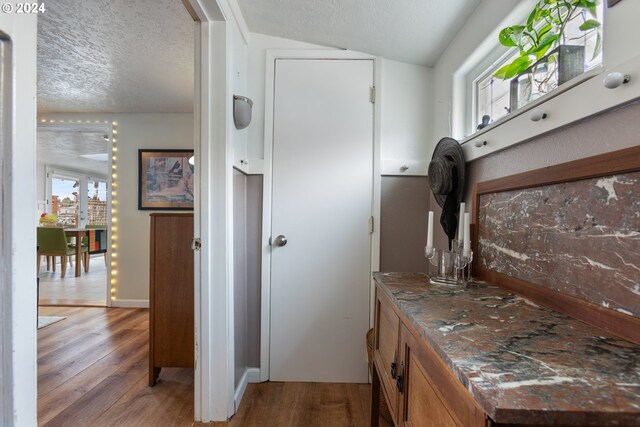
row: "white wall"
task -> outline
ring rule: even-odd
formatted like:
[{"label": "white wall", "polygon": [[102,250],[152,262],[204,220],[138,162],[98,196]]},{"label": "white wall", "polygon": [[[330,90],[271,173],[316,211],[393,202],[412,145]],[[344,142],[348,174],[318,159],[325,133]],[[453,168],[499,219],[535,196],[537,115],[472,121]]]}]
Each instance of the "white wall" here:
[{"label": "white wall", "polygon": [[[526,0],[527,3],[517,0],[485,0],[479,4],[474,12],[441,56],[434,69],[433,132],[433,141],[448,136],[462,135],[463,111],[459,108],[453,108],[455,104],[461,105],[465,103],[463,90],[459,90],[463,82],[461,72],[467,66],[469,58],[474,56],[478,48],[485,49],[497,36],[497,30],[514,22],[504,20],[516,7],[527,12],[529,4],[533,4],[532,0]],[[636,17],[640,15],[640,1],[624,0],[611,8],[604,7],[604,64],[607,68],[639,55],[640,33],[628,30],[636,25]],[[528,121],[528,117],[523,116],[513,120],[522,119]],[[489,133],[483,135],[483,139],[490,139]]]},{"label": "white wall", "polygon": [[156,113],[150,114],[132,113],[122,114],[42,114],[38,119],[69,120],[101,120],[118,122],[118,136],[117,140],[118,152],[117,168],[118,172],[119,228],[119,239],[118,260],[119,266],[118,283],[114,305],[144,304],[149,297],[149,211],[138,211],[138,149],[193,149],[193,114],[168,114]]},{"label": "white wall", "polygon": [[[430,140],[432,77],[432,70],[426,67],[407,64],[382,58],[378,58],[382,63],[382,87],[377,91],[378,102],[382,102],[381,133],[381,149],[383,174],[400,174],[399,167],[406,164],[411,168],[403,174],[410,175],[426,175],[426,157],[430,156],[432,144]],[[252,33],[248,50],[248,80],[247,89],[248,95],[254,102],[252,123],[247,129],[246,150],[239,149],[236,153],[242,153],[250,162],[264,159],[264,120],[266,51],[271,49],[276,50],[337,50],[332,48],[254,33]],[[236,165],[240,159],[236,157]]]},{"label": "white wall", "polygon": [[434,93],[432,109],[433,115],[432,140],[437,142],[444,137],[454,135],[452,124],[454,99],[453,87],[454,75],[487,37],[495,31],[504,19],[521,0],[485,0],[479,4],[474,12],[443,53],[434,68]]},{"label": "white wall", "polygon": [[[379,91],[379,102],[381,102],[381,167],[383,175],[426,175],[431,152],[435,144],[431,139],[432,110],[431,106],[432,86],[432,69],[430,68],[382,59],[382,86]],[[408,170],[402,171],[402,166],[409,166]]]},{"label": "white wall", "polygon": [[[11,122],[11,141],[4,141],[11,144],[12,150],[10,160],[6,159],[5,167],[10,164],[12,176],[11,180],[2,179],[2,191],[5,202],[10,202],[10,219],[3,215],[4,234],[10,233],[10,242],[3,242],[6,248],[9,244],[11,248],[8,254],[8,271],[0,271],[0,325],[2,329],[0,347],[0,396],[1,402],[0,425],[36,426],[36,272],[34,266],[36,255],[35,211],[33,207],[35,195],[36,105],[37,15],[0,13],[0,30],[12,38],[13,61],[11,73],[12,89]],[[8,1],[15,7],[16,2]]]},{"label": "white wall", "polygon": [[294,41],[292,40],[269,36],[256,33],[251,33],[250,42],[248,49],[248,63],[247,90],[248,96],[254,101],[253,112],[253,118],[251,123],[247,129],[247,140],[246,155],[248,159],[264,159],[264,116],[266,61],[266,51],[269,49],[316,49],[325,50],[330,48],[317,45]]}]

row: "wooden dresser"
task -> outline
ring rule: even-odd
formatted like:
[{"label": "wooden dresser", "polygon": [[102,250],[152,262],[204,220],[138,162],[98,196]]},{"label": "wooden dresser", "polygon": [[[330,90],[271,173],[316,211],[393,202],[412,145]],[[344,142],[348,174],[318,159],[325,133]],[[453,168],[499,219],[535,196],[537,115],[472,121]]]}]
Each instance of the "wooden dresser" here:
[{"label": "wooden dresser", "polygon": [[151,213],[150,252],[150,297],[149,386],[155,385],[162,367],[194,367],[194,256],[191,246],[194,230],[192,213]]}]

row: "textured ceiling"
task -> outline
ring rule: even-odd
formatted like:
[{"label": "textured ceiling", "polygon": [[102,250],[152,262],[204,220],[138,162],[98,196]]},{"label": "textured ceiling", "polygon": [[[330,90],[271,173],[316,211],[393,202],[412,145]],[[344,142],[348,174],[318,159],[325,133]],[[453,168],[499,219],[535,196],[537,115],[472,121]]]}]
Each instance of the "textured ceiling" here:
[{"label": "textured ceiling", "polygon": [[[109,141],[104,139],[108,133],[103,126],[86,127],[68,126],[67,128],[39,127],[37,133],[37,158],[38,162],[106,177],[108,173],[108,159]],[[105,158],[105,161],[93,160],[97,154]]]},{"label": "textured ceiling", "polygon": [[349,49],[381,56],[391,59],[414,64],[433,66],[443,51],[481,0],[238,0],[244,17],[251,31],[306,42]]},{"label": "textured ceiling", "polygon": [[38,112],[191,112],[193,107],[194,41],[194,23],[180,0],[57,0],[46,3],[46,12],[38,16]]}]

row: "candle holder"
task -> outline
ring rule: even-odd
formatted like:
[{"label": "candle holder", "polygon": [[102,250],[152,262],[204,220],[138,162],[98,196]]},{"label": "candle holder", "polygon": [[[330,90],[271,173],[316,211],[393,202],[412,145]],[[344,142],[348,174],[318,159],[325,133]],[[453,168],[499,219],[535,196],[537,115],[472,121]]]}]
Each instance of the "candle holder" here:
[{"label": "candle holder", "polygon": [[[439,250],[432,247],[425,247],[425,257],[429,260],[431,264],[437,267],[437,276],[430,278],[430,284],[446,284],[450,285],[457,284],[461,284],[471,279],[470,272],[470,266],[473,259],[473,254],[471,250],[463,254],[462,245],[456,239],[452,243],[452,251]],[[465,269],[469,265],[469,272],[466,280],[465,278]]]}]

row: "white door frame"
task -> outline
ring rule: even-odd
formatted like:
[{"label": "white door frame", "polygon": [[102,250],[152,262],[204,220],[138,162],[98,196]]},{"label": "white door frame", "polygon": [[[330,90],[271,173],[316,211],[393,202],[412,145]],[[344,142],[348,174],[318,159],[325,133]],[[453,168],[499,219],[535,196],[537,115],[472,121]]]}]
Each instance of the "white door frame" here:
[{"label": "white door frame", "polygon": [[[270,377],[270,312],[271,290],[271,249],[269,242],[271,235],[272,205],[273,140],[273,116],[275,69],[275,60],[280,59],[315,59],[319,60],[352,59],[370,59],[374,61],[374,84],[376,88],[376,99],[374,109],[373,199],[372,206],[372,215],[374,219],[374,230],[371,240],[371,272],[379,270],[379,252],[380,238],[379,229],[380,207],[380,123],[381,111],[380,94],[382,61],[371,55],[352,51],[334,50],[266,50],[265,103],[264,133],[265,137],[264,154],[263,205],[262,255],[261,298],[260,381],[268,381]],[[369,324],[373,325],[374,283],[371,279]]]},{"label": "white door frame", "polygon": [[[36,227],[37,221],[34,206],[36,199],[35,161],[36,157],[36,75],[37,53],[37,16],[32,14],[1,13],[0,18],[0,30],[12,39],[12,61],[9,81],[12,97],[8,105],[10,125],[9,135],[3,133],[10,155],[5,158],[3,152],[4,167],[9,167],[12,175],[10,180],[2,179],[2,192],[5,202],[2,218],[5,227],[4,232],[10,231],[9,239],[3,239],[2,245],[9,245],[11,249],[6,255],[5,264],[9,270],[0,273],[0,291],[2,295],[2,330],[0,346],[0,369],[3,406],[0,421],[3,425],[36,425],[36,385],[37,381],[36,362],[36,273],[35,269],[36,251]],[[11,0],[14,8],[16,2]]]},{"label": "white door frame", "polygon": [[238,14],[237,5],[233,0],[182,0],[195,22],[195,83],[194,134],[195,178],[199,186],[196,193],[194,212],[194,236],[201,239],[201,250],[195,254],[195,290],[194,295],[195,349],[194,420],[203,422],[225,421],[234,413],[233,272],[233,199],[233,154],[230,138],[230,130],[233,125],[232,108],[230,49],[231,25],[238,25],[246,43],[247,37],[246,26]]}]

